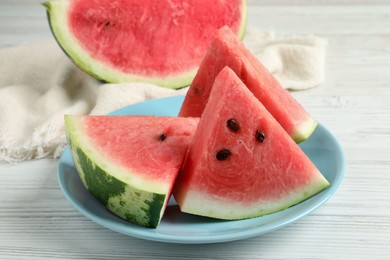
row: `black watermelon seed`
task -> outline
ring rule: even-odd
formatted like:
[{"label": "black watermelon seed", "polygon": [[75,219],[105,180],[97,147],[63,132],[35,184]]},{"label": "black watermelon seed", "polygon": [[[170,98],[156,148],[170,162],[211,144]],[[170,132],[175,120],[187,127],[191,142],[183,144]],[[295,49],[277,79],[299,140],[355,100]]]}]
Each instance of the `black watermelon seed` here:
[{"label": "black watermelon seed", "polygon": [[164,134],[162,134],[159,136],[159,140],[160,142],[166,139],[167,135],[166,137],[166,134],[162,133]]},{"label": "black watermelon seed", "polygon": [[257,130],[256,133],[255,137],[258,142],[264,142],[265,136],[264,132],[260,130]]},{"label": "black watermelon seed", "polygon": [[111,21],[108,20],[104,22],[104,28],[108,28],[113,26],[113,23],[112,25]]},{"label": "black watermelon seed", "polygon": [[229,150],[225,149],[221,150],[216,154],[216,159],[222,161],[222,160],[226,160],[231,154],[231,152]]},{"label": "black watermelon seed", "polygon": [[237,132],[239,130],[239,126],[236,120],[232,119],[230,119],[227,121],[227,125],[229,129],[235,132]]}]

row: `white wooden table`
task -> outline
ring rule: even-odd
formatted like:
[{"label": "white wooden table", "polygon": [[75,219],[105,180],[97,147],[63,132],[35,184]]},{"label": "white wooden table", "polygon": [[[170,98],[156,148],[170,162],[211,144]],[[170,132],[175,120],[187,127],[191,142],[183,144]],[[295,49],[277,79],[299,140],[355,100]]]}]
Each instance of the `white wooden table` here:
[{"label": "white wooden table", "polygon": [[[89,220],[70,205],[63,195],[58,185],[56,172],[57,160],[45,159],[14,164],[0,163],[0,259],[40,259],[49,258],[72,259],[372,259],[390,259],[390,1],[285,1],[249,1],[249,23],[265,30],[273,30],[279,34],[315,34],[328,39],[326,80],[320,87],[292,94],[307,108],[312,115],[333,132],[343,146],[347,161],[347,171],[342,185],[333,197],[323,206],[308,216],[280,230],[258,237],[234,242],[204,245],[182,245],[151,242],[119,234],[102,227]],[[44,10],[36,0],[1,0],[0,5],[0,47],[22,44],[27,41],[35,41],[51,37]]]}]

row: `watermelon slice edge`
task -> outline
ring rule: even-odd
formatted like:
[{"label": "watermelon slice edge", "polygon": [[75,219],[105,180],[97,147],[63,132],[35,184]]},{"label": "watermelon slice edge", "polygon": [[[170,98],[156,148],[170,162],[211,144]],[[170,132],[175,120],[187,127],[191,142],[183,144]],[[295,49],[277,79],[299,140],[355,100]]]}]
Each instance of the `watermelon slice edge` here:
[{"label": "watermelon slice edge", "polygon": [[[215,30],[227,23],[233,27],[238,37],[243,38],[245,34],[247,14],[246,0],[238,0],[230,1],[228,9],[218,2],[213,2],[216,8],[211,8],[220,15],[210,14],[210,19],[206,20],[199,18],[199,28],[195,27],[190,32],[186,22],[182,25],[186,28],[186,35],[183,39],[184,32],[169,29],[163,30],[162,26],[169,22],[174,29],[174,21],[155,21],[153,17],[158,16],[158,12],[151,14],[147,17],[140,16],[138,21],[144,19],[152,20],[143,29],[146,35],[144,40],[138,43],[140,36],[136,26],[132,28],[120,29],[120,23],[130,24],[134,23],[121,9],[129,9],[129,12],[136,12],[127,6],[142,4],[136,7],[145,10],[160,8],[157,3],[164,5],[167,1],[154,2],[148,1],[144,2],[124,0],[108,1],[99,1],[106,7],[94,6],[93,1],[83,0],[53,0],[42,4],[46,7],[50,27],[54,37],[62,49],[75,64],[83,70],[94,77],[101,80],[114,83],[129,82],[146,82],[169,88],[181,88],[190,84],[197,71],[200,61]],[[167,13],[163,13],[161,19],[170,19],[169,15],[184,16],[196,21],[196,11],[185,11],[191,8],[206,11],[210,2],[204,1],[200,2],[190,1],[192,6]],[[94,9],[97,17],[80,17],[85,13],[93,13]],[[148,28],[153,28],[161,26],[157,31],[146,32]],[[123,55],[131,46],[137,46],[127,54]],[[116,4],[126,6],[110,8]],[[78,24],[86,20],[83,28]],[[148,7],[151,3],[157,6]],[[121,17],[118,21],[118,11]],[[118,26],[121,31],[115,31]],[[157,34],[159,38],[153,39]],[[170,66],[164,67],[168,62]],[[130,36],[133,34],[138,37]]]}]

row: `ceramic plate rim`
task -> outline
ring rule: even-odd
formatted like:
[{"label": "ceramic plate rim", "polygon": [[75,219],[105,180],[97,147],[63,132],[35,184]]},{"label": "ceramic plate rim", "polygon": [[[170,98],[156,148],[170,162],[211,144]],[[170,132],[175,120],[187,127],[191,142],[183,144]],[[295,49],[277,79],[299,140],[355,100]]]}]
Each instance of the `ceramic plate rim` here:
[{"label": "ceramic plate rim", "polygon": [[[319,124],[316,131],[320,131],[331,143],[333,149],[338,153],[337,158],[339,163],[337,172],[333,181],[329,187],[307,201],[309,201],[315,198],[315,203],[309,203],[308,207],[302,210],[294,211],[286,218],[280,220],[270,224],[254,226],[253,228],[247,228],[237,231],[205,236],[204,235],[194,236],[173,235],[158,233],[158,229],[153,229],[142,227],[129,223],[124,224],[122,221],[114,221],[97,216],[85,208],[72,194],[66,184],[64,167],[67,161],[71,160],[69,148],[67,145],[58,162],[58,179],[60,187],[66,198],[73,206],[87,218],[100,225],[119,233],[147,240],[163,242],[187,244],[196,244],[225,242],[244,239],[265,234],[281,228],[305,216],[315,210],[326,202],[336,191],[339,187],[344,176],[345,168],[345,161],[344,154],[340,145],[336,138],[323,125]],[[156,113],[156,108],[165,107],[169,110],[169,115],[176,116],[172,113],[177,112],[183,100],[183,96],[168,97],[150,100],[122,108],[111,113],[108,115],[121,115],[136,114],[134,112],[145,115],[152,115]],[[230,224],[239,223],[245,223],[245,221],[251,221],[256,223],[256,219],[260,219],[260,217],[252,219],[236,221],[226,221]],[[166,112],[162,111],[160,115],[165,115]],[[287,211],[296,206],[286,209]]]}]

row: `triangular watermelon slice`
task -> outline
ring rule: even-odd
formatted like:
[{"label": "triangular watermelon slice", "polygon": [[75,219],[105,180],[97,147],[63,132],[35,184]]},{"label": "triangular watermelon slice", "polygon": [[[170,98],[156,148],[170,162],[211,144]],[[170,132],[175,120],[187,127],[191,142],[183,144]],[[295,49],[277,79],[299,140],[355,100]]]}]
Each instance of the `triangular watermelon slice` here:
[{"label": "triangular watermelon slice", "polygon": [[68,139],[73,159],[78,173],[87,190],[111,211],[120,217],[136,224],[148,227],[156,227],[160,221],[170,196],[175,180],[186,154],[199,120],[195,118],[187,118],[140,116],[66,116],[65,120]]},{"label": "triangular watermelon slice", "polygon": [[[317,123],[291,95],[287,90],[285,90],[269,71],[264,67],[256,57],[251,54],[229,28],[225,26],[218,30],[212,41],[196,75],[188,91],[178,116],[185,116],[199,117],[202,113],[205,107],[216,76],[226,66],[230,67],[241,79],[251,91],[263,104],[294,140],[298,143],[307,139],[316,128]],[[231,91],[227,88],[226,91]]]},{"label": "triangular watermelon slice", "polygon": [[311,161],[268,111],[250,91],[231,69],[226,67],[217,76],[182,169],[175,184],[174,196],[182,211],[198,215],[222,219],[244,219],[268,214],[285,209],[306,199],[327,187],[329,183]]}]

